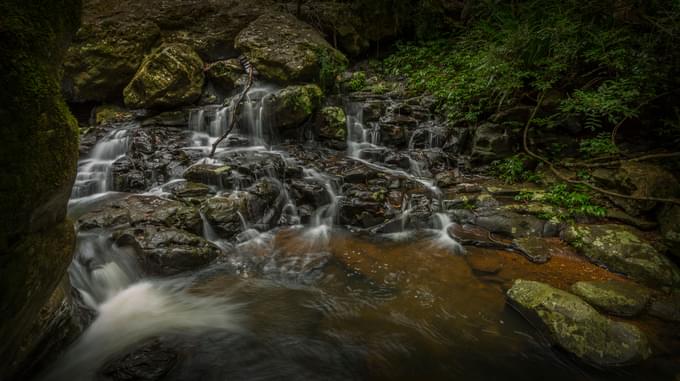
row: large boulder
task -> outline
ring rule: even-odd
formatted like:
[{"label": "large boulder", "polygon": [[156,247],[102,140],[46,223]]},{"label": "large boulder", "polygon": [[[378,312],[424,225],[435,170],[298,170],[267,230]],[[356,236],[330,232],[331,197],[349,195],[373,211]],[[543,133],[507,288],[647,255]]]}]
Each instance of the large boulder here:
[{"label": "large boulder", "polygon": [[64,79],[62,85],[63,91],[68,100],[73,102],[102,101],[121,98],[123,89],[134,75],[146,53],[156,42],[160,35],[160,28],[154,23],[147,20],[140,20],[134,23],[127,20],[108,21],[86,23],[77,33],[74,43],[68,51],[64,65]]},{"label": "large boulder", "polygon": [[599,366],[616,366],[634,363],[646,359],[652,354],[645,335],[634,325],[611,320],[603,316],[587,303],[576,296],[543,283],[518,279],[507,293],[508,299],[529,319],[538,322],[547,332],[550,339],[557,345],[587,362]]},{"label": "large boulder", "polygon": [[613,280],[609,281],[584,281],[575,283],[571,287],[571,292],[579,296],[591,304],[611,314],[621,316],[634,316],[642,312],[645,308],[650,298],[651,294],[649,290],[645,288],[629,282],[616,281]]},{"label": "large boulder", "polygon": [[572,225],[564,231],[564,238],[581,253],[593,261],[602,264],[612,271],[622,273],[632,278],[649,284],[673,286],[680,284],[680,270],[671,262],[646,241],[640,238],[639,233],[636,229],[622,225]]},{"label": "large boulder", "polygon": [[335,49],[311,26],[286,13],[269,12],[261,16],[238,34],[235,41],[235,47],[244,53],[251,61],[261,76],[267,79],[281,83],[298,82],[315,82],[330,85],[336,75],[346,66],[348,61],[344,55]]},{"label": "large boulder", "polygon": [[221,249],[199,236],[183,230],[161,226],[148,225],[142,227],[132,228],[115,231],[113,237],[117,245],[132,247],[140,263],[147,273],[154,275],[161,275],[165,276],[172,275],[185,271],[192,270],[205,266],[220,255]]},{"label": "large boulder", "polygon": [[211,63],[207,67],[205,71],[207,78],[216,86],[221,90],[228,93],[234,90],[239,80],[244,77],[245,72],[238,59],[231,59],[227,60],[223,60]]},{"label": "large boulder", "polygon": [[[647,197],[670,198],[678,196],[680,192],[680,185],[673,175],[662,167],[654,164],[635,162],[626,162],[616,169],[607,169],[603,168],[593,171],[593,177],[600,185],[616,190],[621,193],[639,197]],[[654,209],[658,203],[654,201],[645,201],[626,199],[610,196],[611,201],[621,207],[629,214],[636,216]]]},{"label": "large boulder", "polygon": [[516,152],[517,148],[517,140],[510,127],[492,123],[486,123],[477,127],[474,132],[472,143],[472,148],[471,159],[476,164],[488,164],[493,161],[502,159]]},{"label": "large boulder", "polygon": [[202,60],[190,46],[183,44],[168,44],[163,46],[146,58],[131,81],[124,90],[124,101],[127,106],[133,108],[166,108],[180,106],[192,103],[200,97],[204,81],[203,64]]},{"label": "large boulder", "polygon": [[310,118],[318,108],[322,100],[323,94],[320,88],[315,85],[297,85],[287,87],[275,93],[271,104],[275,125],[280,129],[296,128]]},{"label": "large boulder", "polygon": [[60,95],[61,66],[67,42],[76,31],[80,21],[81,1],[75,0],[30,2],[14,0],[0,2],[0,94],[0,195],[0,320],[0,373],[3,379],[11,379],[16,370],[24,367],[22,363],[38,345],[25,346],[30,337],[59,335],[59,332],[48,332],[53,325],[40,323],[54,319],[55,309],[48,309],[46,316],[38,316],[62,280],[70,262],[75,243],[75,235],[72,222],[65,219],[68,201],[75,176],[78,153],[78,126]]}]

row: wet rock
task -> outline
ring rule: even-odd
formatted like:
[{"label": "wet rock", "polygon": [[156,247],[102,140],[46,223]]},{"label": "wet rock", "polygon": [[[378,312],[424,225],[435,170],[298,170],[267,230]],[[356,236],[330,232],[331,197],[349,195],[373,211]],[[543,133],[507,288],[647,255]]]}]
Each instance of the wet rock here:
[{"label": "wet rock", "polygon": [[[628,194],[641,197],[653,197],[668,198],[677,196],[680,192],[680,185],[673,175],[660,166],[646,163],[634,162],[626,162],[617,169],[598,169],[592,172],[592,176],[599,184],[608,188],[616,190],[624,194]],[[609,197],[611,201],[622,208],[630,215],[637,216],[645,212],[651,211],[658,203],[654,201],[645,201],[622,199],[613,196]]]},{"label": "wet rock", "polygon": [[600,281],[578,282],[574,284],[570,287],[571,292],[579,296],[592,305],[599,308],[604,311],[614,315],[628,317],[640,314],[646,306],[651,294],[649,290],[645,288],[632,283],[612,280],[613,281]]},{"label": "wet rock", "polygon": [[177,362],[179,355],[174,349],[165,345],[157,339],[119,358],[109,361],[103,368],[100,373],[105,379],[110,380],[122,381],[127,380],[152,381],[161,380],[172,368]]},{"label": "wet rock", "polygon": [[549,243],[544,239],[536,237],[527,237],[525,238],[520,238],[513,240],[513,244],[532,262],[537,263],[546,263],[551,257]]},{"label": "wet rock", "polygon": [[472,142],[472,149],[471,158],[473,163],[478,164],[488,164],[495,160],[498,160],[509,156],[515,152],[516,138],[508,127],[490,123],[479,125],[475,130]]},{"label": "wet rock", "polygon": [[675,290],[669,294],[654,298],[649,309],[649,314],[664,320],[674,322],[680,322],[680,291]]},{"label": "wet rock", "polygon": [[132,247],[141,265],[149,274],[167,276],[190,270],[194,270],[205,266],[220,255],[221,249],[199,236],[176,228],[161,226],[148,225],[144,226],[115,231],[113,237],[117,245]]},{"label": "wet rock", "polygon": [[318,108],[321,102],[323,94],[320,88],[315,85],[296,85],[287,87],[275,93],[271,100],[275,126],[280,129],[288,129],[297,127],[309,119]]},{"label": "wet rock", "polygon": [[323,140],[334,140],[345,141],[347,133],[347,119],[344,111],[341,107],[329,106],[321,109],[319,113],[317,125],[318,127],[318,137]]},{"label": "wet rock", "polygon": [[658,216],[659,226],[663,238],[663,242],[669,247],[671,253],[678,258],[680,258],[680,206],[674,205],[672,206],[666,206]]},{"label": "wet rock", "polygon": [[439,172],[435,177],[435,184],[440,188],[448,188],[456,185],[459,181],[458,171],[454,170],[448,170],[450,171]]},{"label": "wet rock", "polygon": [[200,198],[205,197],[211,193],[210,187],[204,184],[187,181],[182,181],[169,185],[163,189],[168,192],[179,198]]},{"label": "wet rock", "polygon": [[230,239],[247,229],[251,225],[266,225],[262,228],[270,228],[269,224],[276,221],[278,211],[272,211],[271,207],[279,191],[270,181],[264,180],[255,184],[246,191],[235,191],[229,194],[214,197],[207,200],[201,206],[201,211],[218,235],[223,238]]},{"label": "wet rock", "polygon": [[228,165],[197,164],[190,167],[184,172],[183,177],[187,180],[193,182],[216,186],[222,189],[226,189],[232,186],[233,182],[231,177],[232,167]]},{"label": "wet rock", "polygon": [[126,106],[134,108],[167,108],[190,104],[200,97],[204,81],[203,66],[202,60],[190,46],[182,44],[167,44],[162,46],[152,54],[146,58],[131,81],[124,90],[124,99]]},{"label": "wet rock", "polygon": [[206,69],[205,73],[208,79],[218,88],[224,92],[228,93],[234,90],[239,80],[245,76],[245,71],[238,59],[233,59],[223,60],[211,63]]},{"label": "wet rock", "polygon": [[507,293],[508,298],[517,306],[524,315],[532,320],[537,320],[547,331],[551,340],[564,349],[589,363],[600,366],[616,366],[636,363],[651,356],[651,350],[644,334],[636,327],[630,324],[611,320],[598,313],[595,309],[576,296],[543,283],[518,279]]},{"label": "wet rock", "polygon": [[639,232],[633,228],[621,225],[572,225],[564,231],[564,238],[582,254],[594,261],[604,265],[612,271],[619,272],[646,283],[671,286],[680,284],[680,270],[671,262],[657,251],[647,242],[639,237]]},{"label": "wet rock", "polygon": [[289,14],[271,12],[263,15],[249,25],[239,33],[235,40],[235,47],[247,56],[263,78],[282,83],[299,82],[332,82],[333,78],[347,65],[347,60],[342,53],[336,50],[312,27]]},{"label": "wet rock", "polygon": [[342,176],[343,183],[350,184],[363,184],[367,182],[371,179],[374,179],[378,177],[378,174],[374,171],[368,168],[362,167],[358,167],[349,170],[343,173]]},{"label": "wet rock", "polygon": [[479,215],[474,219],[474,224],[478,225],[494,233],[501,234],[510,237],[544,236],[544,232],[545,222],[533,216],[526,216],[511,212],[503,212],[503,214],[497,214],[493,211],[481,211]]},{"label": "wet rock", "polygon": [[178,228],[200,234],[202,230],[202,222],[197,209],[177,201],[154,196],[134,195],[121,200],[114,201],[81,216],[78,222],[80,230],[89,230],[99,228],[109,228],[127,225],[134,227],[139,226],[152,225]]},{"label": "wet rock", "polygon": [[154,23],[148,20],[120,20],[104,22],[97,22],[86,20],[77,34],[72,45],[68,51],[64,64],[64,77],[62,87],[66,99],[73,102],[102,101],[120,98],[123,89],[132,78],[143,59],[145,54],[156,42],[160,35],[160,28]]}]

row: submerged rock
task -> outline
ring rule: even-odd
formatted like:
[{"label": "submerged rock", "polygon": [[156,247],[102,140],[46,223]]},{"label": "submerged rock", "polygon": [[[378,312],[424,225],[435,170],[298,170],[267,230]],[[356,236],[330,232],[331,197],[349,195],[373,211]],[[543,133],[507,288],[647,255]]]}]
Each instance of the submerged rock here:
[{"label": "submerged rock", "polygon": [[664,256],[656,251],[652,245],[640,238],[637,231],[633,228],[621,225],[573,225],[564,231],[564,238],[582,254],[590,259],[603,265],[612,271],[619,272],[646,283],[671,286],[680,284],[680,270]]},{"label": "submerged rock", "polygon": [[680,322],[680,291],[675,290],[667,295],[665,295],[655,298],[650,305],[649,314],[664,320],[674,322]]},{"label": "submerged rock", "polygon": [[347,64],[347,59],[343,54],[332,47],[317,31],[307,24],[286,13],[269,12],[259,17],[239,33],[235,40],[235,47],[246,55],[262,77],[271,80],[281,83],[298,82],[314,82],[330,84],[334,78]]},{"label": "submerged rock", "polygon": [[650,357],[651,351],[646,336],[636,327],[630,324],[611,320],[598,313],[595,309],[576,296],[543,283],[519,279],[515,281],[512,287],[507,293],[508,298],[528,317],[537,319],[547,331],[551,340],[564,349],[589,363],[600,366],[617,366],[635,363]]},{"label": "submerged rock", "polygon": [[186,231],[170,227],[148,225],[140,228],[131,228],[114,232],[113,236],[117,244],[121,246],[131,246],[143,267],[150,274],[167,276],[190,270],[194,270],[206,265],[220,255],[221,249],[199,236]]},{"label": "submerged rock", "polygon": [[192,103],[200,97],[204,81],[203,66],[202,60],[190,46],[182,44],[167,44],[162,46],[155,52],[146,58],[131,81],[124,90],[124,98],[126,106],[134,108],[164,108],[184,105]]},{"label": "submerged rock", "polygon": [[635,316],[642,312],[646,306],[651,294],[649,290],[643,287],[628,282],[614,281],[591,281],[587,282],[578,282],[572,285],[571,292],[579,296],[591,304],[609,313],[619,316]]}]

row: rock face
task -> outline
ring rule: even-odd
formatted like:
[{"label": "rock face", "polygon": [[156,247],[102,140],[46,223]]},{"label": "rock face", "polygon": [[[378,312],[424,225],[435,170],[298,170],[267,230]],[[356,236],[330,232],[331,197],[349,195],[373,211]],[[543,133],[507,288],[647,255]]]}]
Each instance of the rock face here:
[{"label": "rock face", "polygon": [[261,16],[238,34],[235,41],[235,47],[244,53],[251,61],[262,77],[277,82],[285,83],[294,82],[317,82],[330,84],[337,73],[347,65],[347,59],[343,54],[335,49],[317,32],[309,25],[298,20],[292,15],[284,13],[269,12]]},{"label": "rock face", "polygon": [[594,261],[604,265],[612,271],[623,273],[635,279],[651,284],[672,286],[680,284],[680,272],[676,266],[652,247],[649,243],[639,238],[638,232],[633,228],[621,225],[574,225],[565,230],[564,238],[582,254]]},{"label": "rock face", "polygon": [[500,159],[506,157],[515,152],[515,137],[511,132],[509,128],[499,125],[491,123],[487,123],[479,126],[475,131],[472,144],[472,152],[471,157],[474,162],[480,164],[487,164]]},{"label": "rock face", "polygon": [[541,325],[545,327],[550,337],[556,344],[587,362],[600,366],[614,366],[634,363],[647,358],[652,354],[645,335],[636,327],[631,324],[613,321],[603,316],[577,296],[542,283],[520,279],[515,281],[512,287],[507,293],[508,298],[528,317],[537,318]]},{"label": "rock face", "polygon": [[589,282],[578,282],[571,286],[571,292],[579,296],[591,304],[609,313],[620,316],[634,316],[642,312],[646,306],[650,298],[650,291],[644,288],[628,282],[612,281],[593,281]]},{"label": "rock face", "polygon": [[[600,169],[593,172],[594,179],[604,186],[617,190],[625,194],[642,197],[674,197],[680,194],[680,185],[672,174],[660,166],[646,163],[632,162],[623,163],[617,170],[605,169]],[[650,211],[658,204],[654,201],[643,201],[623,199],[611,197],[612,202],[624,209],[627,213],[637,217],[642,213]]]},{"label": "rock face", "polygon": [[237,58],[236,59],[223,60],[212,63],[206,68],[206,74],[209,80],[223,91],[228,92],[232,91],[236,87],[238,80],[244,76],[245,72]]},{"label": "rock face", "polygon": [[74,179],[78,152],[77,124],[60,95],[60,67],[68,40],[75,32],[79,24],[81,4],[79,0],[68,0],[56,2],[26,2],[10,0],[0,2],[0,22],[2,33],[0,40],[0,60],[2,67],[0,74],[0,164],[3,168],[0,177],[0,318],[0,374],[9,379],[21,365],[26,356],[36,348],[27,336],[50,336],[52,332],[37,332],[32,330],[50,329],[51,325],[40,323],[50,320],[53,310],[48,310],[48,316],[38,316],[64,276],[75,244],[75,236],[72,223],[65,219],[67,202]]},{"label": "rock face", "polygon": [[124,90],[124,101],[127,106],[133,108],[166,108],[176,106],[180,106],[191,103],[200,97],[204,81],[203,64],[200,58],[190,46],[182,44],[170,44],[162,46],[155,52],[145,59],[136,74]]},{"label": "rock face", "polygon": [[297,127],[310,118],[320,105],[323,95],[321,89],[315,85],[300,85],[298,86],[290,86],[276,92],[272,100],[272,108],[275,120],[275,125],[280,129],[285,129]]}]

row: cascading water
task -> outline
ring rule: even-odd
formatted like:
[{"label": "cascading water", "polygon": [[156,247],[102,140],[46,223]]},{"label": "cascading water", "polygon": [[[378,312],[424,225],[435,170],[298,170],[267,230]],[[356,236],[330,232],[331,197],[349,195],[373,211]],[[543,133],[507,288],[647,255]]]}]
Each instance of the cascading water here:
[{"label": "cascading water", "polygon": [[76,200],[108,191],[113,189],[111,170],[114,163],[125,156],[128,150],[129,142],[129,129],[134,127],[134,125],[129,125],[122,128],[115,129],[110,132],[94,146],[88,158],[80,161],[78,167],[76,179],[72,190],[71,199]]}]

